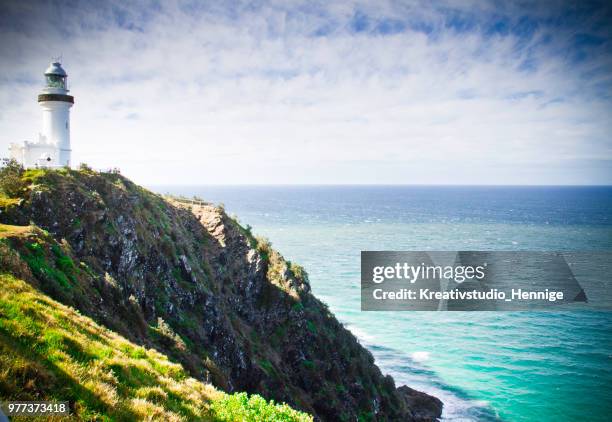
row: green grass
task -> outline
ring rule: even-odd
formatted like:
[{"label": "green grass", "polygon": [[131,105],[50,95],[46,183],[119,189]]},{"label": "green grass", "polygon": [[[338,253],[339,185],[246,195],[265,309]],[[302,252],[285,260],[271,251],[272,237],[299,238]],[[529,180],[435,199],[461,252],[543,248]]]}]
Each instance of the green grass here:
[{"label": "green grass", "polygon": [[76,419],[107,421],[153,420],[174,421],[313,421],[309,415],[296,411],[286,405],[269,402],[257,395],[249,396],[244,393],[229,395],[190,377],[181,365],[169,361],[167,357],[154,350],[141,347],[110,331],[74,310],[51,299],[24,282],[8,274],[0,274],[0,391],[0,400],[44,400],[71,401]]},{"label": "green grass", "polygon": [[41,180],[40,179],[48,175],[51,171],[52,170],[44,169],[26,169],[22,176],[22,180],[32,183],[37,183]]},{"label": "green grass", "polygon": [[269,375],[272,375],[276,373],[276,371],[273,365],[269,360],[263,359],[259,362],[261,368]]},{"label": "green grass", "polygon": [[[57,246],[53,244],[56,257],[55,266],[47,258],[43,244],[36,241],[29,241],[25,244],[27,252],[23,253],[21,257],[28,265],[35,276],[41,278],[51,279],[63,289],[71,289],[72,287],[70,280],[74,280],[74,265],[69,257],[65,256]],[[66,274],[62,269],[62,267],[68,271]],[[70,261],[69,264],[66,260]]]},{"label": "green grass", "polygon": [[64,274],[71,281],[76,284],[77,282],[76,275],[77,269],[73,262],[71,258],[67,256],[57,244],[53,244],[51,247],[52,252],[55,257],[55,264],[56,268]]}]

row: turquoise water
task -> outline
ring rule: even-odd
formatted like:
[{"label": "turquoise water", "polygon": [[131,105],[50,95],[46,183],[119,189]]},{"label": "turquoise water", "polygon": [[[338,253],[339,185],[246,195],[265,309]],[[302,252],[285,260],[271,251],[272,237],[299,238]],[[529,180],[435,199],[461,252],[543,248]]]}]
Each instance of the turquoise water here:
[{"label": "turquoise water", "polygon": [[252,225],[255,233],[265,235],[289,259],[304,265],[309,273],[314,293],[328,304],[337,317],[371,350],[383,371],[393,375],[397,384],[407,384],[440,397],[445,403],[443,418],[450,421],[573,421],[577,420],[608,421],[612,416],[612,312],[584,311],[499,313],[495,312],[360,312],[360,250],[612,250],[612,188],[360,187],[157,187],[156,191],[201,196],[210,201],[224,203],[227,210],[239,216],[242,223]]}]

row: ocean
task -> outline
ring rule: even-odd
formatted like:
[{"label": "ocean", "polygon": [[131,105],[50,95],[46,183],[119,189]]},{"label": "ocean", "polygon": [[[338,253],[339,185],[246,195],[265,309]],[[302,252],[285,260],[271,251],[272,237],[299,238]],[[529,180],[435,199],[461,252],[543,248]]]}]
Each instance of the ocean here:
[{"label": "ocean", "polygon": [[463,187],[395,186],[184,186],[152,187],[157,192],[188,196],[196,195],[215,203],[223,203],[230,214],[235,214],[243,225],[252,225],[254,234],[266,236],[286,258],[304,266],[308,272],[313,291],[373,354],[383,372],[391,374],[398,385],[405,384],[437,396],[444,402],[443,421],[609,421],[612,416],[612,311],[504,312],[360,312],[360,250],[480,250],[579,251],[612,250],[612,187]]}]

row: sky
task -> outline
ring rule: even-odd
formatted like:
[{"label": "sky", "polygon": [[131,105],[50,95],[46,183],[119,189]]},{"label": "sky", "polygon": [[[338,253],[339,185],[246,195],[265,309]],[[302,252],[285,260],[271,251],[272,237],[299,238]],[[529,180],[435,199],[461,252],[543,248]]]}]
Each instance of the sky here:
[{"label": "sky", "polygon": [[90,1],[21,2],[0,1],[0,156],[7,156],[9,142],[37,139],[42,121],[36,98],[43,85],[43,73],[53,56],[61,56],[76,103],[71,111],[72,163],[84,162],[97,169],[115,167],[140,184],[603,184],[612,184],[612,8],[606,2],[412,1],[258,1],[254,2]]}]

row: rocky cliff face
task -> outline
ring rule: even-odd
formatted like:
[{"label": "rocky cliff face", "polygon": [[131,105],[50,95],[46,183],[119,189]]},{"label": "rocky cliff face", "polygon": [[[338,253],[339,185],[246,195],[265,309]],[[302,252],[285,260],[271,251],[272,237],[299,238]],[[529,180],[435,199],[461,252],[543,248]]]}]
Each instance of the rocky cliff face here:
[{"label": "rocky cliff face", "polygon": [[[58,301],[76,308],[99,323],[116,331],[136,343],[157,349],[179,362],[196,378],[211,382],[224,390],[256,392],[267,398],[288,403],[323,420],[428,421],[440,416],[440,401],[406,387],[396,388],[391,377],[382,375],[369,352],[335,319],[326,306],[311,294],[307,276],[303,268],[288,262],[265,241],[255,237],[218,207],[204,203],[196,204],[165,199],[134,184],[120,175],[80,171],[29,171],[23,176],[27,185],[19,201],[13,201],[1,208],[0,223],[16,225],[34,224],[47,232],[54,242],[9,238],[7,244],[29,267],[23,277]],[[19,266],[5,259],[0,265],[18,270]]]}]

